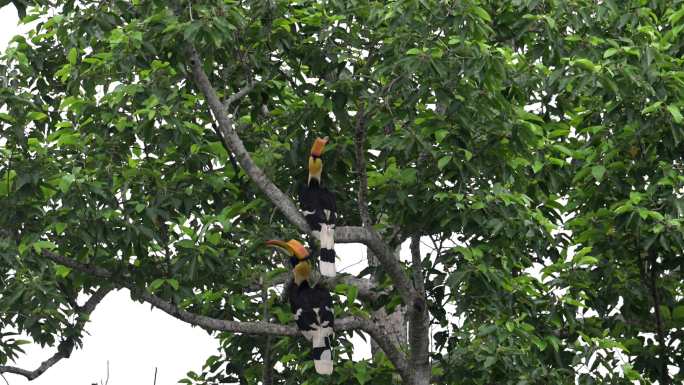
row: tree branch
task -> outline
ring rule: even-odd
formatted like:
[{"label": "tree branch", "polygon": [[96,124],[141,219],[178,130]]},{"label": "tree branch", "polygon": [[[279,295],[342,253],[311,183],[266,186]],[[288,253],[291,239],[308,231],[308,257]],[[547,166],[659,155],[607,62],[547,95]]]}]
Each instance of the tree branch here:
[{"label": "tree branch", "polygon": [[224,108],[226,111],[230,109],[231,104],[240,99],[253,90],[256,84],[250,81],[246,86],[241,89],[236,93],[232,95],[226,100],[224,104]]},{"label": "tree branch", "polygon": [[[188,50],[191,70],[195,83],[205,97],[210,109],[218,123],[224,143],[235,155],[239,163],[248,175],[269,199],[285,216],[292,223],[301,231],[310,234],[311,230],[294,202],[275,185],[254,162],[235,130],[233,120],[227,115],[219,98],[202,67],[201,59],[194,47],[190,46]],[[372,227],[350,228],[336,228],[336,242],[362,242],[372,249],[378,256],[383,266],[394,282],[397,289],[402,298],[406,303],[410,303],[415,296],[414,290],[399,261],[395,260],[392,250],[385,243],[377,232]]]},{"label": "tree branch", "polygon": [[[73,339],[67,339],[59,344],[57,352],[51,357],[41,363],[38,368],[32,371],[11,366],[0,366],[0,373],[9,373],[21,375],[30,380],[37,378],[62,359],[69,358],[74,347],[74,343]],[[80,312],[77,320],[73,327],[77,329],[80,333],[83,329],[90,315],[102,300],[111,290],[111,288],[101,288],[92,295],[84,305],[79,307]]]},{"label": "tree branch", "polygon": [[412,259],[412,267],[414,284],[416,289],[420,295],[425,295],[425,287],[421,256],[420,253],[420,235],[415,235],[411,237],[410,248]]},{"label": "tree branch", "polygon": [[[128,281],[118,281],[113,278],[113,274],[106,269],[85,264],[44,249],[41,255],[55,262],[97,278],[108,279],[111,284],[119,288],[126,288],[137,294],[139,298],[174,317],[190,324],[202,327],[209,330],[225,331],[249,334],[291,336],[296,336],[300,334],[295,326],[276,324],[265,322],[237,321],[222,320],[192,313],[182,309],[176,305],[157,296],[145,290],[141,291],[134,285]],[[362,320],[360,317],[350,316],[335,321],[335,331],[346,331],[360,329]]]},{"label": "tree branch", "polygon": [[194,47],[189,47],[190,65],[195,84],[204,95],[211,111],[218,123],[224,143],[235,155],[239,163],[248,175],[276,207],[284,214],[286,218],[303,232],[310,234],[311,230],[305,220],[292,200],[273,184],[259,167],[255,164],[235,130],[233,120],[226,114],[225,109],[202,67],[202,62]]},{"label": "tree branch", "polygon": [[380,321],[374,318],[373,320],[362,320],[362,329],[368,333],[378,345],[389,359],[404,379],[411,378],[407,358],[405,354],[393,343],[393,339],[386,334],[379,326]]},{"label": "tree branch", "polygon": [[418,293],[418,295],[408,309],[409,323],[409,334],[410,360],[413,366],[414,383],[418,385],[428,385],[431,371],[429,359],[429,346],[430,322],[425,290],[424,278],[422,268],[422,261],[420,253],[420,235],[415,235],[411,237],[410,249],[412,258],[412,265],[414,284]]},{"label": "tree branch", "polygon": [[[354,286],[358,289],[358,298],[365,301],[372,302],[377,300],[383,295],[390,294],[392,287],[381,289],[371,280],[338,273],[335,277],[321,277],[317,284],[328,289],[332,292],[337,284],[342,284]],[[284,284],[288,282],[291,278],[291,274],[285,272],[274,277],[268,282],[269,286]],[[260,290],[260,283],[255,283],[246,289],[250,291],[255,292]]]}]

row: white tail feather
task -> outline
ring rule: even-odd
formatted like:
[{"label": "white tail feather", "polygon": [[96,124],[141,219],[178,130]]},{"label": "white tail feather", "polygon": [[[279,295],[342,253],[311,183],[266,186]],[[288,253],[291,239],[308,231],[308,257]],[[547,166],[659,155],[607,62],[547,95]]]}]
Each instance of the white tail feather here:
[{"label": "white tail feather", "polygon": [[335,277],[336,275],[336,267],[335,263],[320,261],[319,263],[320,271],[321,275],[328,277]]},{"label": "white tail feather", "polygon": [[324,375],[328,375],[332,374],[333,370],[333,363],[330,350],[326,350],[323,354],[320,360],[314,360],[315,369],[317,373]]},{"label": "white tail feather", "polygon": [[330,249],[334,249],[334,225],[331,225],[322,223],[320,233],[320,244],[321,248]]},{"label": "white tail feather", "polygon": [[[316,372],[323,375],[328,375],[332,374],[333,368],[332,353],[329,348],[322,352],[320,359],[315,359],[314,364]],[[326,347],[326,339],[333,334],[332,327],[317,326],[312,336],[313,348],[319,348]]]}]

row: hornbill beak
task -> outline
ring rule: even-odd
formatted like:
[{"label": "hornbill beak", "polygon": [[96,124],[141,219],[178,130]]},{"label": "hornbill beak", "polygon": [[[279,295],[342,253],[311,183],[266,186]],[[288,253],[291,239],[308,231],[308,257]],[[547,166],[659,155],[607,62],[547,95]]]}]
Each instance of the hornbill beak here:
[{"label": "hornbill beak", "polygon": [[286,252],[290,258],[290,263],[294,266],[301,262],[305,261],[309,259],[309,253],[307,249],[298,241],[293,239],[287,242],[280,240],[269,240],[266,242],[267,246],[276,248]]},{"label": "hornbill beak", "polygon": [[294,251],[288,243],[280,240],[269,240],[266,243],[268,247],[273,247],[285,252],[290,256],[294,256]]},{"label": "hornbill beak", "polygon": [[314,143],[312,147],[310,152],[311,156],[316,157],[320,157],[323,152],[325,146],[329,140],[327,136],[323,138],[317,138]]}]

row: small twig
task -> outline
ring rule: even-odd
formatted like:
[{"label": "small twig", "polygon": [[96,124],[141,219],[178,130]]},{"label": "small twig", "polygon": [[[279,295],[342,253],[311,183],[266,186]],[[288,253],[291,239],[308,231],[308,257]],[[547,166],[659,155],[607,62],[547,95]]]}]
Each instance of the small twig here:
[{"label": "small twig", "polygon": [[10,385],[9,382],[4,375],[5,374],[0,373],[0,375],[3,379],[7,385]]},{"label": "small twig", "polygon": [[106,367],[106,375],[107,373],[106,379],[104,385],[108,385],[108,383],[110,375],[109,364],[109,360],[107,360]]},{"label": "small twig", "polygon": [[158,368],[156,367],[155,366],[154,379],[153,385],[156,385],[157,374]]}]

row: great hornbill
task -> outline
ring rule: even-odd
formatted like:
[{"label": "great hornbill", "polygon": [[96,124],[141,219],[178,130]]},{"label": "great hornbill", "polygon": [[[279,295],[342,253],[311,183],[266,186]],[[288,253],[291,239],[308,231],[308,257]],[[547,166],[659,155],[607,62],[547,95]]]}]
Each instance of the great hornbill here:
[{"label": "great hornbill", "polygon": [[309,252],[297,239],[286,242],[279,240],[268,240],[267,245],[283,250],[290,256],[290,263],[293,268],[293,281],[288,285],[287,293],[297,326],[304,337],[313,343],[313,349],[312,354],[316,373],[328,375],[332,373],[333,367],[331,344],[333,335],[334,319],[332,300],[330,293],[325,289],[318,286],[314,287],[310,286],[309,279],[311,271],[311,266],[308,260],[310,256]]},{"label": "great hornbill", "polygon": [[320,256],[319,263],[320,271],[323,276],[332,277],[336,275],[334,243],[334,236],[336,217],[336,203],[334,194],[321,185],[321,179],[323,167],[321,156],[328,139],[327,137],[316,139],[311,149],[308,164],[308,175],[307,184],[300,189],[299,202],[307,223],[313,229],[313,233],[320,238]]}]

